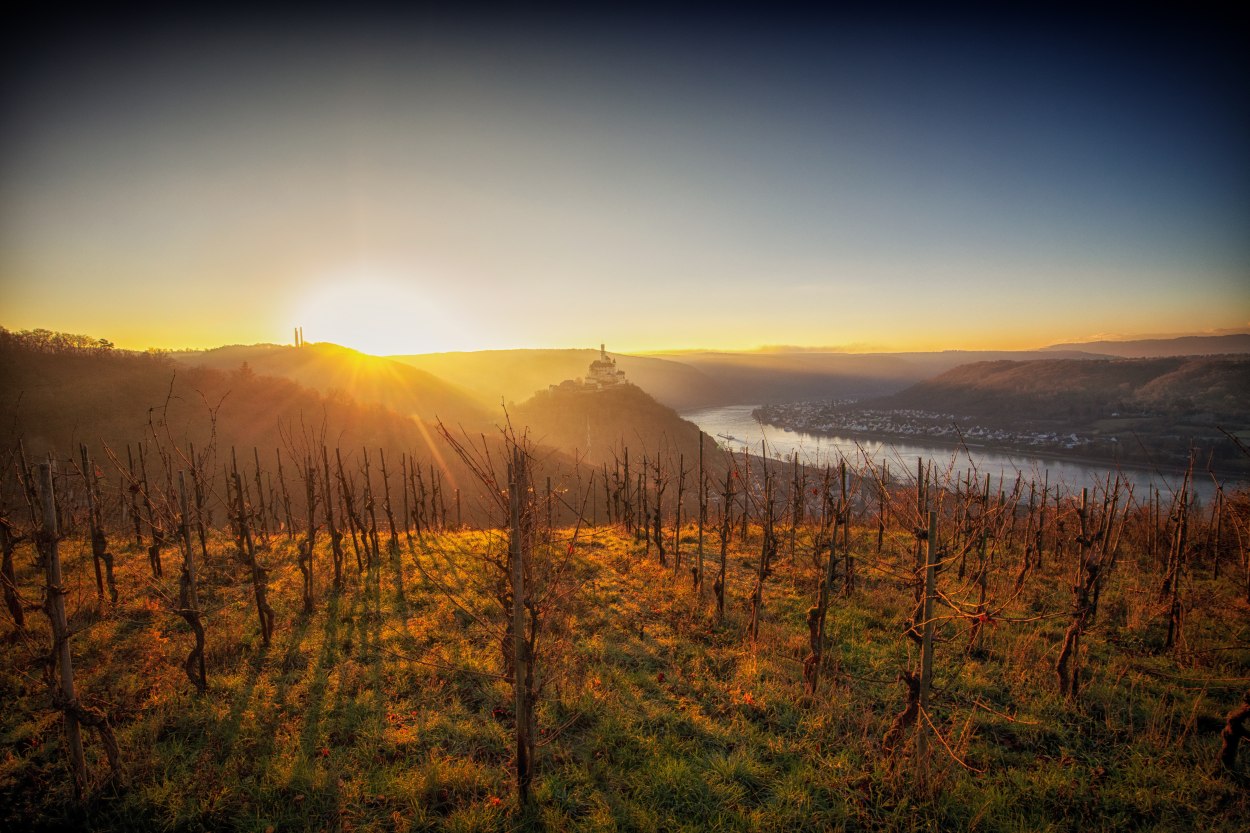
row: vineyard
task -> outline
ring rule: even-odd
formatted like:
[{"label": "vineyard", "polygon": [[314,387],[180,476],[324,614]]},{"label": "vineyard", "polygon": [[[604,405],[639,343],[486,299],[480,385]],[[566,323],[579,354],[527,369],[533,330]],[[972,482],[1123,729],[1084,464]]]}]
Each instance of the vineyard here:
[{"label": "vineyard", "polygon": [[519,430],[478,438],[440,427],[441,459],[330,446],[305,433],[276,450],[181,447],[155,431],[144,444],[34,460],[19,446],[6,454],[0,521],[7,627],[1,678],[0,824],[7,829],[188,830],[1241,830],[1250,813],[1247,752],[1237,753],[1250,717],[1250,499],[1243,491],[1195,499],[1193,465],[1176,492],[1136,493],[1112,473],[1095,489],[966,474],[920,462],[849,460],[824,470],[716,449],[699,437],[698,455],[621,447],[598,469],[539,451]]}]

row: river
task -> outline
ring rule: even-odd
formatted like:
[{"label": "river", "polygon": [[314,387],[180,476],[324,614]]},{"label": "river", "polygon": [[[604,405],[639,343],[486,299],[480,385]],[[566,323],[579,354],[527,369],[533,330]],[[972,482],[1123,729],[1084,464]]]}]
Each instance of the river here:
[{"label": "river", "polygon": [[[680,416],[693,422],[725,448],[737,452],[747,449],[760,455],[762,441],[770,458],[789,459],[797,452],[800,462],[819,468],[845,457],[849,464],[861,465],[867,460],[878,466],[888,461],[892,477],[914,475],[917,458],[933,461],[936,468],[961,481],[972,466],[981,479],[990,474],[996,487],[1000,476],[1009,490],[1019,474],[1040,484],[1048,477],[1050,484],[1068,493],[1079,493],[1080,489],[1105,484],[1110,467],[1106,464],[1086,464],[1073,459],[1041,457],[983,449],[970,445],[967,450],[937,445],[925,445],[896,440],[871,440],[806,434],[758,422],[751,414],[757,405],[731,405],[688,411]],[[1182,476],[1174,473],[1161,473],[1142,468],[1120,467],[1119,472],[1132,486],[1139,501],[1151,489],[1158,488],[1165,497],[1179,488]],[[1193,493],[1205,503],[1210,500],[1217,487],[1205,472],[1195,478]],[[1225,490],[1247,486],[1245,482],[1225,481]]]}]

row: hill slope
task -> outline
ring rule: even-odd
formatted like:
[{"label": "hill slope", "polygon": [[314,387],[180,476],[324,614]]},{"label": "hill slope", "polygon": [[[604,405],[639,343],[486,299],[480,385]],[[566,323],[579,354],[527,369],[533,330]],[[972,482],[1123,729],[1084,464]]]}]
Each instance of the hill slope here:
[{"label": "hill slope", "polygon": [[257,374],[287,378],[325,394],[341,391],[361,403],[377,403],[402,414],[430,421],[436,418],[453,425],[458,423],[477,428],[489,423],[486,410],[463,389],[432,374],[400,362],[370,355],[329,343],[310,343],[300,347],[269,345],[228,346],[200,352],[171,354],[180,363],[233,371],[245,363]]},{"label": "hill slope", "polygon": [[[341,448],[345,466],[355,472],[367,446],[371,453],[383,448],[396,473],[400,453],[411,453],[421,465],[433,464],[443,472],[449,490],[474,484],[464,465],[435,434],[431,426],[376,404],[360,403],[342,394],[326,395],[283,378],[259,375],[248,368],[228,372],[207,367],[183,365],[165,356],[116,350],[50,349],[22,342],[21,336],[0,330],[0,448],[9,449],[21,439],[31,460],[48,453],[65,460],[76,452],[78,442],[86,442],[106,470],[106,446],[125,462],[127,447],[145,443],[151,455],[154,444],[183,451],[193,442],[199,455],[214,452],[199,462],[213,478],[218,478],[233,446],[250,469],[255,447],[265,467],[272,466],[278,452],[288,466],[322,443]],[[398,474],[391,474],[392,486],[399,487]]]},{"label": "hill slope", "polygon": [[[558,448],[594,466],[611,465],[628,446],[631,461],[640,462],[644,455],[653,461],[659,458],[666,469],[676,467],[683,456],[686,469],[693,472],[697,466],[700,438],[704,444],[705,463],[709,472],[723,473],[726,465],[714,439],[701,432],[695,424],[682,419],[674,410],[658,402],[639,387],[625,385],[618,388],[591,392],[544,391],[515,406],[511,413],[513,425],[528,425],[533,439],[542,444]],[[690,476],[686,482],[691,489],[696,479]]]},{"label": "hill slope", "polygon": [[[589,364],[598,357],[598,350],[571,350],[533,349],[529,350],[496,350],[461,353],[442,353],[396,356],[390,358],[462,385],[487,406],[495,409],[501,401],[521,401],[554,384],[586,375]],[[730,401],[733,394],[698,370],[681,362],[659,358],[611,354],[630,381],[667,406],[682,410]]]},{"label": "hill slope", "polygon": [[900,393],[872,403],[877,407],[940,410],[981,418],[1031,421],[1100,419],[1132,414],[1207,423],[1242,422],[1250,412],[1250,359],[1177,357],[1153,359],[1040,361],[1027,363],[1006,361],[973,363],[956,368],[930,380],[921,382]]}]

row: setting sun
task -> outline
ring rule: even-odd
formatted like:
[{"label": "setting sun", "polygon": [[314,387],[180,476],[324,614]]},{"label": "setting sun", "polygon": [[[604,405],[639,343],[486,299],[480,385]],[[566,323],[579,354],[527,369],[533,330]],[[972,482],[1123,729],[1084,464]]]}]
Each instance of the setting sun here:
[{"label": "setting sun", "polygon": [[455,313],[431,294],[418,289],[415,281],[376,275],[352,275],[348,274],[326,282],[308,292],[296,306],[296,319],[291,325],[302,327],[305,340],[333,342],[375,355],[434,352],[454,349],[461,340],[463,330],[455,326]]}]

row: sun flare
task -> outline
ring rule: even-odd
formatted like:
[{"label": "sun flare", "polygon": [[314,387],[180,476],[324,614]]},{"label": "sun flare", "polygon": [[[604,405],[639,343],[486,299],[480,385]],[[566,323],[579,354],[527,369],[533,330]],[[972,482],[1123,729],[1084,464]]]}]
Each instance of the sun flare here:
[{"label": "sun flare", "polygon": [[425,353],[453,349],[457,331],[444,305],[409,281],[373,276],[340,278],[323,284],[305,294],[296,308],[296,320],[293,325],[303,327],[303,337],[310,342],[328,341],[374,355],[387,355]]}]

